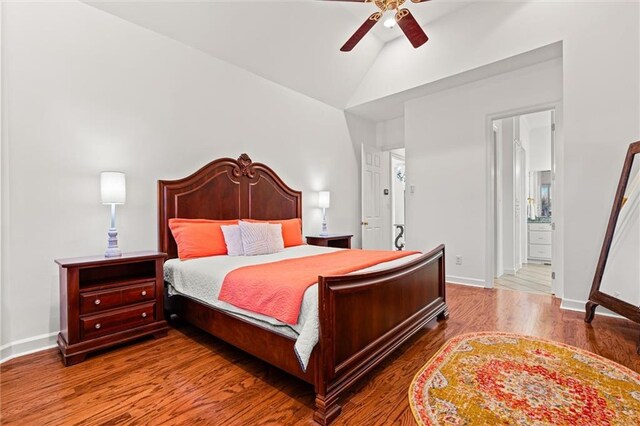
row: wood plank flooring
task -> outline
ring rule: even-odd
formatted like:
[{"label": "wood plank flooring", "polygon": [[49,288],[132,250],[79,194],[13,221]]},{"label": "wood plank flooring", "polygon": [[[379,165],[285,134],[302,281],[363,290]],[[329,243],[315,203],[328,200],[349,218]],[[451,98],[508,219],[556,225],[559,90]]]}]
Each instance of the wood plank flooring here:
[{"label": "wood plank flooring", "polygon": [[505,274],[498,278],[494,279],[494,287],[497,288],[528,292],[536,294],[551,294],[551,275],[552,269],[551,265],[527,263],[514,275]]},{"label": "wood plank flooring", "polygon": [[[8,425],[117,425],[131,424],[246,425],[267,424],[290,425],[312,425],[314,395],[312,387],[188,325],[170,329],[168,337],[158,340],[148,339],[91,356],[84,363],[64,368],[55,349],[15,359],[3,364],[0,370],[0,423]],[[406,391],[414,375],[446,340],[461,333],[484,331],[505,331],[532,335],[567,343],[596,353],[640,372],[640,356],[635,354],[635,343],[640,335],[640,325],[625,320],[597,316],[592,325],[584,324],[582,313],[559,310],[559,299],[529,293],[448,285],[449,321],[431,324],[421,333],[406,343],[389,359],[373,371],[342,400],[343,411],[336,425],[414,425]]]}]

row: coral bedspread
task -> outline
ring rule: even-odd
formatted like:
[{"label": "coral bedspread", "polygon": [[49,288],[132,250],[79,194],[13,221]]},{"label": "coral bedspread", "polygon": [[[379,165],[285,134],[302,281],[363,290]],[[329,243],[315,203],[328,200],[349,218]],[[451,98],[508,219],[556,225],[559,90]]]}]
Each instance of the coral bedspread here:
[{"label": "coral bedspread", "polygon": [[318,282],[318,276],[342,275],[362,269],[417,253],[410,251],[345,250],[336,252],[237,268],[226,275],[218,299],[238,307],[269,316],[288,324],[296,324],[298,319],[304,293],[308,287]]}]

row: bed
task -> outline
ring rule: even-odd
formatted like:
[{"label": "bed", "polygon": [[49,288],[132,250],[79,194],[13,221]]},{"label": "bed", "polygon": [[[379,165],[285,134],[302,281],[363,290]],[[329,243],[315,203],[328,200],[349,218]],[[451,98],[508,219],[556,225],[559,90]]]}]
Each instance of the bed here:
[{"label": "bed", "polygon": [[339,276],[319,276],[317,285],[313,286],[317,308],[317,342],[309,352],[306,364],[300,361],[300,348],[295,346],[301,333],[258,321],[201,297],[195,297],[183,288],[177,290],[175,280],[170,278],[179,266],[176,243],[168,226],[170,218],[181,218],[229,220],[240,218],[266,220],[301,218],[302,193],[287,186],[269,166],[254,162],[244,153],[238,159],[224,158],[213,161],[184,179],[158,181],[159,249],[168,255],[165,271],[167,289],[165,305],[168,314],[174,314],[195,326],[313,385],[316,394],[314,420],[321,424],[330,424],[340,413],[339,398],[347,389],[433,319],[443,320],[448,317],[444,278],[444,246],[440,246],[427,253],[409,256],[382,269],[377,268]]}]

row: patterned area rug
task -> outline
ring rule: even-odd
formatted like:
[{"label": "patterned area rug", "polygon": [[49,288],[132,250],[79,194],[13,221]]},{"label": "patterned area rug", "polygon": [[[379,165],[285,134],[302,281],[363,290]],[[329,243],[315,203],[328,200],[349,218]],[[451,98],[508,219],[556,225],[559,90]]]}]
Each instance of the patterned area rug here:
[{"label": "patterned area rug", "polygon": [[409,397],[412,410],[419,425],[572,425],[579,426],[620,425],[640,425],[640,375],[614,362],[571,346],[521,335],[502,333],[477,333],[458,336],[448,341],[415,377],[409,389]]}]

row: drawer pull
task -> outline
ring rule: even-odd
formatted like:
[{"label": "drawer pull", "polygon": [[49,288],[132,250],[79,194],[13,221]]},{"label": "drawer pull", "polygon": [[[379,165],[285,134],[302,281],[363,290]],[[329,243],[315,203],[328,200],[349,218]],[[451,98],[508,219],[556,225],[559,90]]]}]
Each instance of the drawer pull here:
[{"label": "drawer pull", "polygon": [[101,301],[100,299],[96,299],[94,303],[96,304],[94,305],[100,305]]},{"label": "drawer pull", "polygon": [[101,324],[99,323],[98,322],[95,326],[95,329],[99,329],[101,328]]},{"label": "drawer pull", "polygon": [[147,294],[147,293],[144,289],[141,293],[142,296],[146,296]]},{"label": "drawer pull", "polygon": [[147,313],[145,312],[143,312],[142,315],[143,318],[146,318],[147,317]]}]

